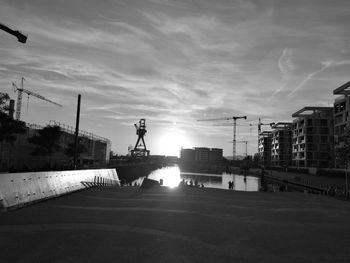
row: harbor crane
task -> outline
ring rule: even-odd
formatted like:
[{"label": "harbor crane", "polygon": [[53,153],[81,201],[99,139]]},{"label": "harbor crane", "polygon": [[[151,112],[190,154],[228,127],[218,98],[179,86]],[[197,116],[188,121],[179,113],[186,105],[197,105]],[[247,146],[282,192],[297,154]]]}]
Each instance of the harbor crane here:
[{"label": "harbor crane", "polygon": [[27,36],[23,34],[19,31],[17,30],[13,30],[7,26],[1,23],[0,24],[0,29],[16,37],[17,37],[18,41],[22,43],[26,43],[27,37]]},{"label": "harbor crane", "polygon": [[138,138],[134,148],[131,152],[131,156],[133,157],[140,158],[148,157],[150,152],[151,151],[147,150],[146,145],[144,139],[144,137],[147,131],[146,128],[145,119],[140,119],[139,124],[134,124],[134,125],[136,129],[136,133],[138,136]]},{"label": "harbor crane", "polygon": [[233,119],[233,147],[232,151],[233,155],[233,160],[235,160],[236,156],[236,132],[237,120],[240,119],[247,119],[247,116],[234,116],[230,117],[217,118],[211,119],[206,119],[196,120],[199,121],[212,121],[229,120]]},{"label": "harbor crane", "polygon": [[21,116],[22,100],[23,93],[26,93],[28,96],[28,100],[30,95],[40,99],[51,103],[56,105],[60,107],[62,107],[62,105],[55,102],[46,98],[39,94],[28,90],[23,87],[23,83],[25,79],[22,76],[21,81],[21,85],[20,89],[15,83],[11,83],[14,88],[15,93],[17,90],[17,96],[16,115],[16,120],[20,120]]}]

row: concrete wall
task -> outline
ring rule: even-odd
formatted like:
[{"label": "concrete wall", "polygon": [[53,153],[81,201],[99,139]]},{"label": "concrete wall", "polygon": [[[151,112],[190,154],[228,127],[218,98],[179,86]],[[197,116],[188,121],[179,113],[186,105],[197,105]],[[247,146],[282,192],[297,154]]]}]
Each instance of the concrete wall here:
[{"label": "concrete wall", "polygon": [[18,173],[0,174],[0,209],[4,210],[4,209],[21,206],[33,202],[54,197],[97,185],[119,185],[119,179],[115,169],[99,169],[95,170],[78,170],[66,171],[44,172]]}]

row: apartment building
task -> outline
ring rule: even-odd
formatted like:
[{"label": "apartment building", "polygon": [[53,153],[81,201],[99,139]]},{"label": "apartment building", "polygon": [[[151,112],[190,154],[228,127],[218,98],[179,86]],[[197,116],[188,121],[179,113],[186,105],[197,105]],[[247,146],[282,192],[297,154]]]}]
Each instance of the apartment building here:
[{"label": "apartment building", "polygon": [[333,167],[334,163],[334,126],[333,107],[305,107],[291,115],[294,118],[292,128],[292,166],[301,167]]},{"label": "apartment building", "polygon": [[291,166],[292,162],[292,122],[279,122],[273,125],[272,124],[271,147],[271,166],[277,166],[284,167]]},{"label": "apartment building", "polygon": [[340,147],[343,143],[343,138],[344,132],[346,128],[350,128],[350,96],[347,96],[350,94],[350,90],[347,89],[350,88],[350,81],[343,85],[333,91],[334,96],[335,95],[341,95],[335,99],[334,106],[334,133],[335,147]]},{"label": "apartment building", "polygon": [[272,132],[270,131],[264,131],[259,133],[258,142],[258,150],[260,158],[260,161],[259,161],[261,165],[267,166],[271,165],[271,148],[272,136]]}]

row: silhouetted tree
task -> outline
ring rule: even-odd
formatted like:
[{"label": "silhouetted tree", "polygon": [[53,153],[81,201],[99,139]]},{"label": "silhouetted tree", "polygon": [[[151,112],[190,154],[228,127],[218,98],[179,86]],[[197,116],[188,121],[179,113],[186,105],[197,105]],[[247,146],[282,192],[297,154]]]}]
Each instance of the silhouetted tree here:
[{"label": "silhouetted tree", "polygon": [[9,95],[6,93],[4,93],[0,92],[0,112],[4,113],[8,112],[9,108],[9,104],[8,103],[10,99]]},{"label": "silhouetted tree", "polygon": [[[67,147],[65,148],[64,153],[73,160],[75,151],[75,143],[69,143]],[[88,151],[87,150],[87,149],[83,143],[81,138],[80,137],[78,141],[77,154],[77,159],[79,159],[80,155]]]},{"label": "silhouetted tree", "polygon": [[255,153],[253,157],[253,161],[256,165],[259,164],[261,157],[262,156],[258,153]]},{"label": "silhouetted tree", "polygon": [[54,152],[60,150],[60,146],[59,142],[61,134],[61,130],[59,126],[47,126],[42,129],[38,131],[38,135],[34,135],[33,137],[29,138],[28,139],[29,142],[35,145],[35,150],[31,153],[34,155],[47,156],[48,158],[48,162],[49,168],[51,168],[52,156]]},{"label": "silhouetted tree", "polygon": [[0,156],[2,160],[3,153],[4,143],[8,143],[13,144],[17,137],[16,135],[19,134],[23,134],[26,130],[26,126],[24,122],[15,120],[8,115],[9,105],[8,107],[8,102],[10,98],[7,93],[0,93],[0,141],[1,145]]}]

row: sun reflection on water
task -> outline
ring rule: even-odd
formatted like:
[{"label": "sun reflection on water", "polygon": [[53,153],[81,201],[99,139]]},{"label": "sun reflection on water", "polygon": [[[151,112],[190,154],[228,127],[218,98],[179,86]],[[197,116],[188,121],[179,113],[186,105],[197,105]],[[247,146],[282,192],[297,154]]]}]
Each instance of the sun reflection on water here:
[{"label": "sun reflection on water", "polygon": [[162,178],[163,182],[163,186],[167,186],[173,188],[173,187],[177,187],[181,181],[180,172],[180,171],[179,167],[165,167],[165,168],[157,170],[151,173],[147,178],[155,180],[160,181]]},{"label": "sun reflection on water", "polygon": [[[234,186],[232,190],[241,191],[259,191],[260,185],[260,179],[252,176],[248,176],[244,179],[244,175],[228,174],[225,173],[221,174],[208,174],[185,172],[181,172],[178,166],[171,167],[165,167],[154,171],[149,174],[147,178],[159,181],[157,182],[163,181],[162,185],[167,187],[174,188],[178,186],[183,179],[188,184],[191,180],[194,184],[197,182],[199,186],[202,186],[210,188],[228,189],[229,181],[232,181]],[[134,185],[134,183],[141,184],[144,177],[142,177],[131,183]]]}]

